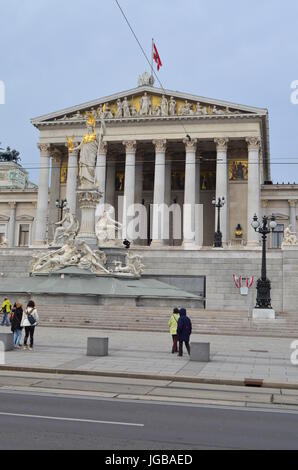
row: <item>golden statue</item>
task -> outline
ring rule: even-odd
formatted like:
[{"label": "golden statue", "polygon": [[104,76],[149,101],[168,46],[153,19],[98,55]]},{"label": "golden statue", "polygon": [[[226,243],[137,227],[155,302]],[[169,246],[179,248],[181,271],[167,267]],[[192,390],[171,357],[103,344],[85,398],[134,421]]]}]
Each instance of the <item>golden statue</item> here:
[{"label": "golden statue", "polygon": [[[94,188],[95,184],[95,170],[97,157],[99,148],[102,142],[105,130],[105,124],[102,116],[101,123],[101,127],[99,135],[97,135],[95,130],[96,124],[96,119],[93,113],[89,112],[86,116],[87,133],[85,133],[83,138],[79,146],[74,148],[72,144],[72,151],[80,150],[79,173],[81,188],[86,189],[90,188]],[[68,143],[70,144],[70,139],[68,139]]]},{"label": "golden statue", "polygon": [[67,141],[67,143],[68,149],[70,153],[73,151],[74,147],[74,135],[71,137],[66,137]]}]

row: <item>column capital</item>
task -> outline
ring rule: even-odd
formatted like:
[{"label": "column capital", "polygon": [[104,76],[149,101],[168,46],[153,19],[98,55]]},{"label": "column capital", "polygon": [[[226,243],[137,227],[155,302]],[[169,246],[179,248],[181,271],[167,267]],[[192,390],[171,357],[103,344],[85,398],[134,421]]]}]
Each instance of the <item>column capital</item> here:
[{"label": "column capital", "polygon": [[15,202],[9,202],[8,205],[10,209],[16,209],[16,207],[17,203]]},{"label": "column capital", "polygon": [[288,200],[288,202],[291,208],[295,208],[297,207],[297,203],[298,201],[296,200]]},{"label": "column capital", "polygon": [[248,145],[248,149],[249,151],[260,150],[260,147],[261,141],[259,137],[249,137],[245,139]]},{"label": "column capital", "polygon": [[190,139],[192,140],[187,139],[183,139],[183,143],[184,143],[186,148],[186,152],[192,152],[197,150],[197,147],[198,139]]},{"label": "column capital", "polygon": [[156,152],[165,153],[166,151],[167,144],[167,140],[165,139],[161,139],[159,140],[153,140],[153,143],[155,147],[156,151]]},{"label": "column capital", "polygon": [[227,151],[228,146],[229,138],[215,138],[214,141],[217,147],[217,151]]},{"label": "column capital", "polygon": [[51,146],[49,143],[40,143],[40,141],[37,145],[38,149],[40,150],[41,154],[45,155],[50,156]]},{"label": "column capital", "polygon": [[135,140],[133,141],[123,141],[123,144],[126,149],[126,152],[131,153],[136,153],[137,143]]}]

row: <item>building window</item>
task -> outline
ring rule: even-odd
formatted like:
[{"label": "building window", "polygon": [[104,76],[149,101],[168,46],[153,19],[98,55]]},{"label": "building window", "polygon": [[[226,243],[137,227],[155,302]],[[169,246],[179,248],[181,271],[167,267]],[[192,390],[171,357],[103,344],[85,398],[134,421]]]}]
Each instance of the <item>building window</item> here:
[{"label": "building window", "polygon": [[28,247],[29,245],[29,240],[30,228],[29,224],[22,224],[20,225],[19,236],[19,246],[22,247]]},{"label": "building window", "polygon": [[284,225],[282,225],[278,224],[272,235],[272,248],[276,249],[280,249],[283,242],[284,236]]},{"label": "building window", "polygon": [[1,224],[0,227],[0,244],[2,244],[6,239],[6,226],[5,224]]}]

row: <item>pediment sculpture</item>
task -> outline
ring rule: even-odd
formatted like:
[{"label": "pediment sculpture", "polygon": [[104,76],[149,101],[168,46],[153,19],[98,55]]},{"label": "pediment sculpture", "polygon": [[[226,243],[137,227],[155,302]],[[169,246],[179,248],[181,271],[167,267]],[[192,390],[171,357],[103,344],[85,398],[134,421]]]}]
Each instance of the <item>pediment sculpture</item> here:
[{"label": "pediment sculpture", "polygon": [[232,109],[227,106],[191,101],[175,98],[173,96],[159,95],[155,93],[150,93],[146,91],[138,97],[132,96],[126,96],[104,104],[100,104],[98,108],[92,107],[91,109],[83,111],[76,111],[76,113],[68,117],[64,116],[61,120],[75,120],[90,119],[91,115],[96,125],[96,120],[101,119],[105,120],[134,118],[139,117],[143,118],[153,116],[166,118],[169,116],[215,116],[236,115],[245,112],[240,110]]}]

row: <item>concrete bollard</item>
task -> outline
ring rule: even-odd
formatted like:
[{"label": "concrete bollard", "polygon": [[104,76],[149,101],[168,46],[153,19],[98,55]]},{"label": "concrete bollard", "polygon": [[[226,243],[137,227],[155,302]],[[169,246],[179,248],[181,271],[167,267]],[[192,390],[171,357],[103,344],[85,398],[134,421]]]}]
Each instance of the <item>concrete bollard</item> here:
[{"label": "concrete bollard", "polygon": [[191,343],[191,352],[190,359],[191,361],[200,362],[210,362],[210,343]]},{"label": "concrete bollard", "polygon": [[109,338],[88,338],[87,352],[87,356],[100,357],[108,356],[108,354]]},{"label": "concrete bollard", "polygon": [[0,337],[1,351],[3,351],[5,352],[14,350],[14,346],[13,333],[8,333],[0,332]]}]

